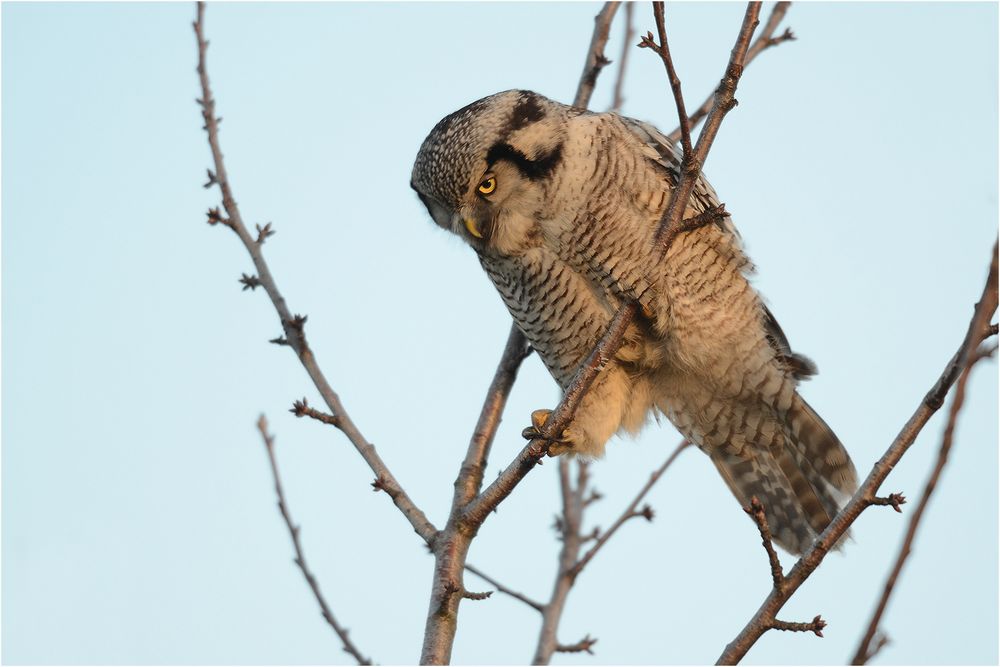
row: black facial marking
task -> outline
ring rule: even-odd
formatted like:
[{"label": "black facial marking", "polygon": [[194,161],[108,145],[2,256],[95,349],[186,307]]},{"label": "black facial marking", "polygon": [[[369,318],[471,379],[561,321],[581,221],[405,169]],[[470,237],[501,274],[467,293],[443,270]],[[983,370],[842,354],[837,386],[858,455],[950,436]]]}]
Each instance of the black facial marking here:
[{"label": "black facial marking", "polygon": [[522,175],[533,181],[547,178],[560,163],[562,155],[562,144],[558,145],[548,153],[534,160],[528,159],[522,152],[503,142],[497,142],[488,150],[486,158],[489,167],[500,160],[504,160],[514,165]]},{"label": "black facial marking", "polygon": [[513,110],[511,116],[501,132],[501,136],[507,137],[514,132],[526,126],[531,123],[539,121],[545,117],[545,112],[539,103],[537,97],[534,93],[526,92],[518,101]]}]

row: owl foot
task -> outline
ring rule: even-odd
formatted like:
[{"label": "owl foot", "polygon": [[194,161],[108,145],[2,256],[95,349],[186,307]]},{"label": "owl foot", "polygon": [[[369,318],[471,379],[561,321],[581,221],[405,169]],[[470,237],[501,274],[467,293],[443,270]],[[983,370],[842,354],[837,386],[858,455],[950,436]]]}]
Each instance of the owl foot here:
[{"label": "owl foot", "polygon": [[522,437],[529,440],[538,439],[546,440],[550,442],[548,453],[549,456],[557,456],[572,450],[573,446],[566,436],[566,432],[564,431],[561,439],[550,439],[545,437],[542,433],[542,428],[551,416],[552,411],[547,409],[540,409],[532,412],[531,417],[532,425],[526,428],[522,431]]}]

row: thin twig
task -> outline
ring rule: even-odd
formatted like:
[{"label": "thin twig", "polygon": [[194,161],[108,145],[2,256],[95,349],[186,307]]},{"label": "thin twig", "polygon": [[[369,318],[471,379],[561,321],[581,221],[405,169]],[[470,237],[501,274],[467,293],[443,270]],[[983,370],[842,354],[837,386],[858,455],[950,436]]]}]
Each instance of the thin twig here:
[{"label": "thin twig", "polygon": [[497,591],[516,599],[533,608],[540,613],[544,612],[544,605],[522,594],[507,587],[470,564],[466,564],[465,569],[479,577],[497,589]]},{"label": "thin twig", "polygon": [[[778,2],[774,6],[762,31],[748,50],[744,64],[745,67],[763,51],[786,41],[794,40],[796,38],[788,28],[779,37],[772,37],[775,31],[787,12],[790,2]],[[715,95],[714,90],[695,111],[689,117],[690,125],[692,129],[706,117],[712,107]],[[681,138],[681,128],[680,126],[666,136],[671,142],[675,143]]]},{"label": "thin twig", "polygon": [[301,571],[312,591],[321,609],[322,616],[342,641],[344,651],[353,656],[359,665],[369,665],[373,664],[369,658],[364,657],[350,639],[348,630],[342,627],[335,618],[320,590],[318,582],[307,565],[299,537],[300,527],[293,523],[284,494],[274,451],[274,437],[269,433],[267,419],[263,414],[258,419],[257,426],[266,447],[278,501],[278,507],[291,536],[296,556],[295,563]]},{"label": "thin twig", "polygon": [[783,631],[802,632],[812,632],[817,636],[822,638],[824,636],[822,631],[827,625],[825,621],[818,615],[810,622],[789,622],[778,620],[771,621],[771,629]]},{"label": "thin twig", "polygon": [[601,70],[611,62],[604,56],[604,48],[608,40],[611,23],[621,2],[615,1],[610,1],[605,3],[602,9],[595,17],[595,27],[585,63],[574,101],[573,106],[585,109],[588,105]]},{"label": "thin twig", "polygon": [[689,441],[683,440],[674,450],[662,465],[650,475],[649,479],[626,509],[622,513],[609,529],[600,535],[595,543],[573,567],[571,571],[572,576],[576,577],[596,555],[611,538],[629,519],[641,516],[646,517],[646,513],[637,510],[639,504],[677,458],[684,449],[691,445]]},{"label": "thin twig", "polygon": [[762,540],[762,544],[767,554],[771,571],[773,587],[779,591],[783,586],[784,576],[778,555],[773,545],[772,535],[767,520],[763,505],[756,496],[753,496],[749,507],[743,509],[752,518],[758,527]]},{"label": "thin twig", "polygon": [[392,500],[417,533],[427,542],[432,542],[437,532],[435,527],[404,491],[371,444],[362,435],[349,416],[319,367],[314,355],[306,340],[304,332],[305,317],[292,314],[278,289],[261,251],[263,239],[273,233],[269,225],[258,233],[258,238],[251,236],[244,224],[229,182],[219,141],[218,119],[215,114],[215,102],[210,85],[206,65],[208,43],[204,37],[204,3],[197,3],[197,18],[193,25],[197,37],[198,53],[198,72],[203,96],[198,102],[201,107],[216,172],[209,171],[209,185],[219,185],[228,219],[222,220],[218,209],[209,212],[209,221],[223,222],[237,234],[250,255],[257,272],[257,282],[265,290],[278,314],[285,336],[279,340],[293,349],[337,422],[336,426],[345,434],[376,475],[385,478],[400,491]]},{"label": "thin twig", "polygon": [[636,302],[630,302],[619,310],[602,339],[578,371],[559,404],[543,426],[541,437],[530,441],[496,479],[465,508],[464,517],[469,524],[478,525],[502,502],[547,453],[550,446],[570,423],[586,392],[593,383],[599,373],[609,362],[623,341],[624,335],[637,310]]},{"label": "thin twig", "polygon": [[649,48],[659,55],[665,67],[673,94],[681,132],[681,140],[684,159],[687,163],[692,158],[691,125],[690,120],[686,110],[680,82],[670,53],[665,26],[664,2],[654,1],[653,5],[654,17],[659,39],[659,45],[654,41],[652,34],[648,32],[642,39],[639,45],[640,48]]},{"label": "thin twig", "polygon": [[956,384],[948,417],[935,465],[925,484],[923,494],[912,515],[897,557],[884,585],[880,599],[873,613],[865,633],[858,646],[850,664],[857,665],[866,664],[880,647],[872,647],[882,618],[899,576],[909,555],[926,508],[935,489],[941,474],[947,463],[959,414],[964,404],[966,384],[972,369],[977,362],[989,356],[983,354],[981,348],[970,357]]},{"label": "thin twig", "polygon": [[617,112],[621,110],[624,104],[623,89],[628,56],[632,47],[632,41],[634,34],[633,20],[634,8],[634,2],[626,2],[624,7],[625,15],[624,35],[622,47],[621,55],[618,61],[618,68],[614,88],[612,105],[609,110]]},{"label": "thin twig", "polygon": [[[681,222],[695,184],[698,180],[709,151],[717,135],[726,114],[736,106],[735,93],[744,69],[746,55],[750,40],[757,25],[761,2],[750,2],[747,7],[739,34],[732,50],[726,71],[716,91],[711,109],[694,148],[684,154],[680,176],[668,206],[662,217],[656,236],[656,242],[660,247],[660,258],[665,257],[674,239],[681,231]],[[684,118],[683,109],[679,109],[679,114]]]},{"label": "thin twig", "polygon": [[929,392],[881,458],[874,466],[855,494],[785,577],[785,585],[781,591],[773,590],[743,629],[727,646],[718,659],[718,664],[737,664],[765,631],[772,627],[777,613],[801,585],[816,569],[828,553],[865,509],[871,506],[871,501],[883,481],[906,452],[932,415],[940,408],[947,393],[976,351],[993,315],[997,308],[997,280],[998,270],[997,247],[995,242],[985,286],[961,345]]},{"label": "thin twig", "polygon": [[576,579],[572,569],[578,560],[583,540],[581,533],[585,501],[589,479],[589,463],[577,460],[577,472],[575,484],[570,473],[570,462],[565,456],[559,459],[559,473],[562,502],[562,513],[558,525],[562,544],[559,555],[557,571],[552,593],[543,613],[542,625],[532,665],[546,665],[550,663],[554,653],[559,650],[558,629],[569,593]]},{"label": "thin twig", "polygon": [[565,653],[576,653],[585,652],[591,655],[595,654],[591,649],[598,640],[595,638],[591,638],[590,635],[586,635],[583,639],[576,643],[570,645],[558,644],[555,649],[556,652]]}]

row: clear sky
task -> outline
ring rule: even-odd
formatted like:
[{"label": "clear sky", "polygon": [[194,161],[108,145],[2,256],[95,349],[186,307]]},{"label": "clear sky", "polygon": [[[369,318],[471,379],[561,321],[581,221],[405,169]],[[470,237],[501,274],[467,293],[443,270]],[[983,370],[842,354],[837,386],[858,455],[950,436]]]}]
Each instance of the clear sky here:
[{"label": "clear sky", "polygon": [[[267,298],[238,288],[251,262],[229,230],[204,224],[219,194],[202,188],[210,158],[198,111],[193,4],[2,4],[2,660],[7,663],[318,663],[347,661],[295,567],[254,422],[261,411],[270,417],[291,507],[310,561],[331,604],[363,651],[382,664],[415,662],[419,655],[433,560],[385,496],[370,492],[371,474],[338,431],[287,413],[295,398],[320,402],[293,354],[266,342],[281,331]],[[291,308],[309,316],[307,331],[319,361],[356,422],[434,523],[443,525],[456,472],[509,327],[509,317],[469,249],[434,226],[408,184],[412,161],[424,136],[440,117],[483,95],[519,86],[570,102],[590,38],[596,4],[229,4],[208,6],[209,62],[232,184],[247,222],[275,223],[264,252]],[[750,66],[705,168],[759,268],[756,283],[796,349],[815,359],[821,372],[802,392],[846,444],[864,476],[957,349],[980,291],[997,228],[997,8],[996,4],[794,4],[787,18],[799,39],[764,54]],[[557,655],[564,664],[712,662],[761,603],[771,583],[758,536],[703,455],[688,450],[649,496],[657,520],[627,525],[577,582],[559,633],[564,643],[595,635],[597,655]],[[997,367],[992,361],[975,371],[952,458],[883,624],[893,641],[876,662],[997,664],[998,656]],[[828,619],[826,638],[772,632],[749,653],[747,663],[841,664],[852,654],[907,523],[905,514],[873,510],[863,515],[844,554],[831,556],[780,615],[788,620]],[[535,599],[548,597],[559,546],[550,525],[557,506],[556,465],[537,469],[481,530],[469,561]],[[667,7],[671,44],[690,104],[698,103],[718,81],[742,17],[742,4],[680,4]],[[461,663],[525,663],[531,658],[540,620],[532,609],[497,594],[486,602],[464,602],[453,658]],[[591,508],[587,526],[609,524],[680,438],[666,423],[648,427],[639,440],[614,440],[592,474],[605,499]],[[537,358],[530,358],[515,388],[486,476],[512,460],[531,409],[555,405],[558,392]],[[634,49],[626,79],[624,113],[673,129],[674,110],[662,66],[652,53]],[[943,423],[934,419],[883,489],[918,497],[938,446]],[[604,110],[611,100],[612,66],[601,79],[592,106]],[[636,7],[637,29],[654,28],[646,3]],[[619,59],[620,22],[606,53]],[[469,575],[469,589],[489,588]]]}]

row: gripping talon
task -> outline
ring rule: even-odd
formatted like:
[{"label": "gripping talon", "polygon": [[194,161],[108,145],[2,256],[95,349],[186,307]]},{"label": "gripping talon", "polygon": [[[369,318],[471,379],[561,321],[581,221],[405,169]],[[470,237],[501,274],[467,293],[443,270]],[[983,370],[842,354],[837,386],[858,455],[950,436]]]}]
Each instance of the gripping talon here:
[{"label": "gripping talon", "polygon": [[538,439],[544,439],[549,441],[548,456],[557,456],[570,451],[573,449],[572,443],[568,440],[566,431],[563,431],[562,436],[558,439],[548,439],[542,433],[542,429],[551,416],[552,411],[547,409],[541,409],[531,412],[531,426],[525,428],[522,432],[522,437],[529,440]]}]

